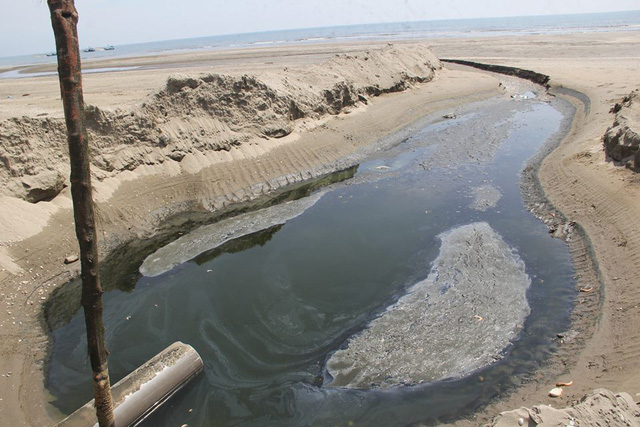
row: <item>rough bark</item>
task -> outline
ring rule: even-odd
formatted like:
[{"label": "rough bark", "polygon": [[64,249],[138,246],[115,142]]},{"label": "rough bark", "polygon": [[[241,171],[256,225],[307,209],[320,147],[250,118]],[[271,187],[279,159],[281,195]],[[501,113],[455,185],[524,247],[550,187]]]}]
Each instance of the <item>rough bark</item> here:
[{"label": "rough bark", "polygon": [[100,427],[114,425],[113,408],[107,362],[107,352],[104,336],[102,293],[98,272],[98,260],[97,239],[93,206],[89,152],[84,121],[84,105],[82,85],[80,55],[77,28],[78,16],[73,0],[48,0],[56,43],[59,77],[67,131],[71,169],[71,188],[77,237],[80,249],[82,288],[82,303],[84,310],[89,352],[93,375],[94,394],[96,405],[96,413]]}]

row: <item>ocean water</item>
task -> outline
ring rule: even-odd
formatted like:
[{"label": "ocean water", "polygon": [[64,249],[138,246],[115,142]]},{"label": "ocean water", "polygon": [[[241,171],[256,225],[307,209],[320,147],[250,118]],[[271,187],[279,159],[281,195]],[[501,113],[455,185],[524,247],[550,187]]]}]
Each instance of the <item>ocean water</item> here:
[{"label": "ocean water", "polygon": [[[588,14],[556,15],[453,20],[424,21],[355,25],[299,29],[213,36],[122,45],[117,45],[115,50],[107,51],[95,46],[96,52],[82,52],[83,59],[124,57],[174,52],[240,48],[264,46],[321,43],[341,41],[414,39],[452,37],[487,37],[508,35],[551,34],[609,31],[628,31],[640,29],[640,10],[634,11]],[[9,57],[0,57],[0,66],[21,66],[45,63],[54,63],[57,58],[46,56],[47,52],[37,54]]]}]

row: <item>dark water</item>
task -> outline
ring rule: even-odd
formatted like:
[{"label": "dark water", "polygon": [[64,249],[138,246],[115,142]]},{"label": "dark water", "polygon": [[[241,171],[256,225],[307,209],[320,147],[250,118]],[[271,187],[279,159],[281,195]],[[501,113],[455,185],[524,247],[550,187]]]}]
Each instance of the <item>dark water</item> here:
[{"label": "dark water", "polygon": [[[535,101],[498,100],[471,111],[457,119],[433,124],[416,132],[408,140],[361,163],[354,178],[331,186],[321,199],[300,216],[257,233],[230,241],[156,277],[140,277],[132,291],[111,290],[105,294],[105,319],[113,383],[176,340],[191,344],[198,351],[205,362],[205,373],[151,417],[147,425],[405,425],[417,422],[431,424],[465,415],[527,379],[554,350],[553,337],[567,327],[575,289],[571,260],[564,242],[548,237],[547,228],[525,210],[518,186],[521,167],[559,127],[564,116],[551,105]],[[438,234],[457,226],[477,221],[487,221],[521,257],[532,280],[527,296],[532,310],[519,339],[506,349],[501,360],[467,377],[423,385],[371,391],[328,388],[324,364],[329,355],[418,281],[425,279],[439,250]],[[48,313],[49,320],[56,325],[47,385],[60,409],[68,414],[91,398],[91,384],[82,313],[78,311],[69,321],[57,319],[55,310]],[[496,206],[483,211],[470,208],[474,187],[491,184],[503,194]]]}]

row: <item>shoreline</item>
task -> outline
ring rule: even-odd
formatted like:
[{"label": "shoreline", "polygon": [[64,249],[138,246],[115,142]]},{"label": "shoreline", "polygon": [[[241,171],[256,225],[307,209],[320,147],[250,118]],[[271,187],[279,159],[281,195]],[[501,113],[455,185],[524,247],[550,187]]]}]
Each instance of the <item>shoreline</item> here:
[{"label": "shoreline", "polygon": [[[612,387],[614,391],[628,391],[632,396],[640,391],[638,374],[632,375],[623,367],[633,363],[630,358],[619,372],[612,372],[597,359],[613,357],[614,350],[605,350],[611,342],[620,339],[614,337],[608,338],[613,323],[620,324],[621,318],[617,314],[616,300],[609,301],[611,290],[619,293],[633,284],[634,259],[636,240],[640,240],[636,233],[630,233],[623,248],[633,249],[625,274],[616,273],[618,265],[616,257],[607,253],[612,243],[601,237],[599,229],[600,224],[588,205],[585,213],[580,210],[585,208],[583,201],[570,195],[579,193],[588,200],[594,197],[588,191],[567,178],[568,173],[582,178],[581,170],[596,161],[595,156],[575,157],[577,153],[593,150],[598,142],[594,137],[602,137],[598,133],[604,125],[609,126],[611,120],[607,120],[608,97],[593,96],[593,87],[584,88],[571,84],[571,72],[562,69],[563,59],[557,59],[550,65],[539,58],[504,58],[498,60],[501,64],[534,70],[551,76],[551,86],[567,86],[583,92],[592,100],[591,111],[580,117],[576,116],[572,127],[557,149],[543,160],[540,169],[540,182],[552,205],[556,206],[572,219],[577,218],[593,241],[594,252],[603,271],[603,281],[608,292],[603,298],[602,319],[595,327],[594,336],[587,340],[586,346],[577,354],[568,354],[567,363],[575,363],[574,368],[568,368],[562,363],[564,356],[558,354],[558,369],[566,371],[561,379],[580,378],[580,383],[568,390],[568,400],[576,399],[596,386]],[[306,132],[295,141],[273,148],[269,152],[277,151],[280,158],[300,156],[294,152],[306,144],[322,151],[328,147],[326,142],[342,134],[342,143],[349,141],[344,135],[355,135],[364,130],[366,126],[354,126],[352,117],[368,121],[368,126],[374,125],[376,119],[369,116],[373,113],[383,117],[391,110],[413,106],[409,117],[396,117],[395,122],[386,124],[386,134],[399,128],[402,121],[406,125],[410,117],[418,117],[427,114],[424,110],[415,111],[419,108],[435,111],[470,102],[468,98],[472,92],[479,99],[490,94],[484,94],[475,87],[458,88],[457,98],[450,99],[452,87],[465,79],[481,79],[490,93],[496,93],[498,79],[475,71],[444,70],[439,89],[429,83],[414,89],[377,99],[364,109],[364,114],[357,110],[348,115],[340,115],[331,119],[327,128],[316,128]],[[0,414],[21,424],[37,424],[52,415],[45,412],[52,409],[50,405],[41,406],[47,392],[43,389],[41,364],[47,339],[39,330],[32,330],[37,322],[42,329],[42,314],[37,305],[29,305],[26,299],[21,319],[29,321],[30,333],[25,336],[19,330],[25,328],[13,328],[11,333],[3,333],[4,338],[10,338],[12,343],[1,346],[3,356],[0,367],[4,371],[13,372],[8,381],[4,381],[1,389],[3,400],[0,404]],[[68,223],[68,204],[62,204],[62,209],[52,216],[46,229],[40,234],[22,241],[20,245],[22,254],[14,260],[40,277],[23,285],[21,279],[9,280],[5,272],[0,273],[0,282],[4,293],[7,285],[30,287],[37,299],[45,296],[56,286],[46,286],[58,281],[58,274],[74,274],[76,267],[61,266],[60,256],[45,255],[51,247],[42,244],[43,237],[59,238],[63,248],[73,248],[72,225]],[[547,397],[548,383],[539,382],[520,387],[513,394],[481,411],[480,419],[487,420],[502,410],[515,408],[523,404],[552,403],[564,406],[567,400],[553,400]],[[154,189],[163,191],[161,179],[153,176],[142,176],[135,180],[121,183],[105,204],[128,203],[140,197],[139,189],[143,189],[142,198],[149,198]],[[124,219],[118,219],[118,211],[106,208],[101,211],[105,235],[114,236],[114,242],[124,238],[122,231],[126,225]],[[597,168],[617,177],[621,176],[630,180],[634,177],[632,172],[615,168],[599,159]],[[480,62],[495,63],[491,48],[504,41],[493,41],[477,52],[487,56],[475,58]],[[153,232],[144,222],[143,205],[132,209],[128,212],[142,219],[134,226],[141,230],[148,230],[140,236]],[[194,174],[190,180],[183,182],[185,188],[204,179],[224,179],[201,171]],[[230,162],[251,171],[251,163],[265,153],[239,158]],[[465,47],[460,48],[447,41],[442,42],[441,49],[449,49],[446,55],[438,56],[455,57],[456,48],[464,53]],[[18,338],[29,342],[30,353],[12,345]],[[39,269],[54,273],[52,280],[43,281]],[[587,247],[577,249],[578,256],[587,258]],[[589,174],[587,182],[601,182],[595,174]],[[569,159],[575,161],[568,170],[564,167],[568,156],[575,156]],[[626,90],[631,85],[640,83],[631,79],[620,90]],[[234,176],[231,168],[224,166],[225,171],[218,173]],[[618,233],[624,237],[624,233],[632,224],[626,224]],[[598,373],[590,372],[594,369],[588,366],[596,360]],[[3,315],[2,322],[10,322],[13,315]],[[363,137],[357,144],[351,143],[350,148],[366,143]],[[23,411],[21,408],[43,408],[37,411]],[[432,92],[421,99],[417,92]],[[38,292],[43,283],[48,291],[42,291],[42,296]],[[638,205],[630,200],[629,204],[636,210]],[[225,163],[217,163],[211,167],[223,167]],[[384,134],[385,130],[378,130],[378,138]],[[461,420],[455,424],[475,423]],[[320,162],[328,160],[324,152]],[[249,182],[248,177],[241,177],[242,182]],[[333,147],[343,151],[350,147]],[[606,73],[601,72],[600,77],[607,78]],[[27,348],[20,342],[17,347]],[[494,90],[489,90],[492,84],[496,85]],[[296,161],[292,160],[290,164],[293,168]],[[588,121],[595,116],[600,119]],[[633,311],[633,304],[627,309]],[[553,377],[549,383],[559,378]],[[617,102],[614,95],[609,96]],[[628,298],[629,303],[636,301]],[[558,40],[560,36],[550,38]],[[379,106],[386,103],[385,108]],[[18,371],[22,378],[18,379]],[[632,59],[639,62],[637,57]],[[0,104],[0,118],[2,109]]]}]

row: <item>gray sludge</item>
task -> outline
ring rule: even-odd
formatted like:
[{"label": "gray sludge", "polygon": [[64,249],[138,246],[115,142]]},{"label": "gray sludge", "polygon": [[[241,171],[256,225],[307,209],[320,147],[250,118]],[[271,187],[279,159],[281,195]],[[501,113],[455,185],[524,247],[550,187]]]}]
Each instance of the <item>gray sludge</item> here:
[{"label": "gray sludge", "polygon": [[501,192],[495,187],[489,184],[486,184],[472,189],[473,196],[473,200],[470,204],[470,208],[480,211],[487,211],[487,210],[495,207],[502,196]]},{"label": "gray sludge", "polygon": [[525,294],[531,282],[522,260],[486,222],[478,222],[455,228],[439,236],[442,243],[440,252],[427,278],[409,288],[408,292],[357,335],[351,338],[346,348],[337,351],[328,359],[327,370],[333,378],[330,386],[363,389],[415,384],[462,376],[493,362],[518,334],[530,310]]},{"label": "gray sludge", "polygon": [[297,200],[246,213],[212,224],[201,227],[159,249],[144,260],[139,270],[142,275],[149,277],[157,276],[170,270],[174,267],[191,259],[228,241],[269,228],[275,225],[282,224],[300,215],[310,208],[326,193],[319,192],[314,195]]}]

